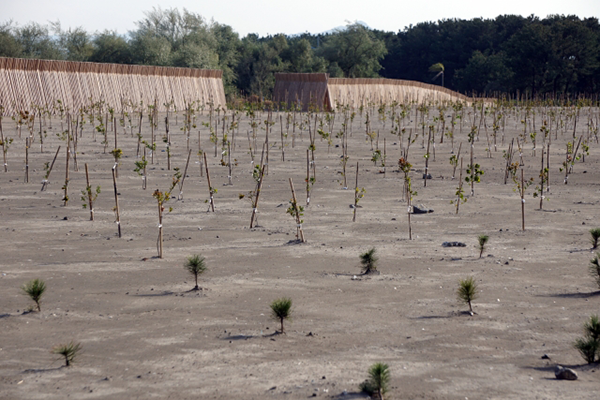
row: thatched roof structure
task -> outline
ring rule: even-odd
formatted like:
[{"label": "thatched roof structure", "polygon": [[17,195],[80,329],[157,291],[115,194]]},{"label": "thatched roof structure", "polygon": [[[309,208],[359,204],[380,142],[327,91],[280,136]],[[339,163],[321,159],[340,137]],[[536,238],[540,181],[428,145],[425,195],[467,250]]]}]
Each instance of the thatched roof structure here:
[{"label": "thatched roof structure", "polygon": [[213,103],[215,107],[226,107],[226,102],[222,80],[222,71],[181,68],[77,62],[7,58],[0,58],[0,105],[4,107],[4,115],[11,115],[19,111],[29,111],[34,107],[52,107],[59,99],[67,110],[77,110],[102,100],[109,106],[120,108],[123,101],[148,105],[156,103],[160,108],[164,108],[164,104],[172,102],[178,109],[183,109],[187,103],[196,101],[203,105]]},{"label": "thatched roof structure", "polygon": [[376,78],[329,78],[328,74],[322,73],[309,74],[293,73],[280,73],[275,75],[276,80],[273,99],[277,103],[284,103],[289,107],[295,104],[304,112],[310,108],[330,110],[339,105],[347,105],[354,107],[371,104],[390,104],[395,101],[399,103],[410,101],[414,101],[418,103],[427,102],[450,101],[473,101],[469,97],[440,86],[413,81]]}]

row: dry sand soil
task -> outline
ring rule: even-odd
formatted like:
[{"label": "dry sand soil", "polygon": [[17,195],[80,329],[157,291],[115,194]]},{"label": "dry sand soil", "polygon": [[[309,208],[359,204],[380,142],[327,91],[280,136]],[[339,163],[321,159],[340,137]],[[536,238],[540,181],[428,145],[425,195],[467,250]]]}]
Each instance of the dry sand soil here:
[{"label": "dry sand soil", "polygon": [[[285,129],[286,114],[274,114],[269,143],[268,169],[258,204],[258,226],[248,229],[253,210],[246,195],[254,189],[250,149],[255,143],[245,115],[234,137],[232,184],[228,185],[228,167],[221,165],[221,143],[216,156],[206,128],[197,122],[208,161],[216,211],[209,211],[207,178],[198,159],[198,127],[188,140],[192,153],[181,201],[176,187],[164,214],[164,259],[157,258],[158,212],[153,190],[168,190],[174,170],[168,171],[163,116],[159,116],[154,163],[148,163],[148,188],[142,190],[142,178],[134,171],[138,138],[127,128],[118,127],[118,147],[123,150],[117,181],[122,237],[117,236],[112,175],[114,135],[109,127],[106,154],[102,136],[88,122],[77,142],[77,172],[71,158],[68,206],[62,204],[67,144],[56,135],[62,130],[58,116],[43,128],[47,133],[41,153],[37,121],[29,154],[29,183],[25,183],[25,125],[19,137],[14,121],[3,118],[3,134],[14,139],[7,153],[8,172],[0,171],[0,399],[244,399],[367,398],[358,389],[373,362],[388,363],[391,375],[387,399],[596,399],[600,390],[600,365],[586,363],[573,347],[587,317],[600,312],[600,291],[588,273],[591,251],[589,230],[600,226],[600,145],[591,133],[589,155],[576,162],[566,185],[560,169],[573,128],[553,136],[550,151],[550,186],[542,209],[532,195],[539,180],[542,134],[534,157],[530,137],[523,146],[524,177],[536,179],[525,191],[525,231],[521,229],[521,200],[511,179],[504,185],[505,161],[502,153],[523,129],[517,115],[507,117],[503,144],[499,133],[490,158],[484,129],[474,143],[474,159],[485,173],[472,194],[465,182],[466,201],[454,212],[458,178],[452,179],[450,138],[431,146],[427,186],[423,182],[427,139],[419,136],[409,149],[414,203],[435,212],[411,216],[413,240],[408,239],[407,205],[403,195],[403,174],[398,172],[399,140],[381,120],[371,124],[380,134],[378,146],[383,154],[385,138],[386,171],[371,161],[373,151],[365,133],[364,119],[356,115],[348,143],[347,189],[342,186],[340,138],[315,140],[315,181],[306,207],[306,152],[309,145],[309,131],[296,128],[293,148],[291,133],[284,140],[285,158],[282,162],[280,117]],[[184,170],[188,144],[181,116],[171,117],[172,165]],[[270,318],[270,302],[283,296],[293,299],[292,321],[285,321],[286,334],[278,334],[279,323]],[[474,316],[455,297],[459,280],[473,276],[481,292],[473,304]],[[306,243],[296,243],[296,221],[287,212],[291,196],[289,177],[294,183],[299,205],[305,206],[302,225]],[[38,277],[48,285],[39,312],[29,312],[33,303],[21,290],[22,285]],[[200,278],[201,291],[191,291],[195,281],[182,265],[193,253],[205,256],[208,269]],[[91,187],[101,186],[92,223],[80,197],[86,186],[84,163],[88,163]],[[51,348],[72,341],[81,343],[82,351],[68,369]],[[361,276],[359,255],[374,247],[379,257],[378,274]],[[461,132],[456,127],[454,154],[461,142],[465,167],[469,162],[467,118]],[[598,109],[582,110],[576,136],[588,137],[588,114],[598,124]],[[554,367],[558,364],[575,369],[580,378],[574,382],[554,379]],[[45,163],[51,162],[58,145],[62,146],[45,191],[40,191]],[[366,189],[353,223],[356,162],[359,166],[358,187]],[[257,132],[254,163],[259,163],[265,129]],[[481,259],[476,245],[480,233],[490,237]],[[401,143],[405,148],[409,131],[420,132],[413,115]],[[464,242],[467,247],[442,247],[446,241]],[[143,125],[144,140],[151,140],[150,126]],[[333,136],[342,129],[338,114]]]}]

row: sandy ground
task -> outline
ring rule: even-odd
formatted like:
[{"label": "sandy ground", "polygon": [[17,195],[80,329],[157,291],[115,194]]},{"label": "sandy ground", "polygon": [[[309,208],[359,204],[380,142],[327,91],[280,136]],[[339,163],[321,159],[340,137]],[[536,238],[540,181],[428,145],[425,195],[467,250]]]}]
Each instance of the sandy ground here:
[{"label": "sandy ground", "polygon": [[[248,201],[237,196],[253,189],[245,117],[233,153],[238,162],[231,186],[227,185],[227,170],[214,155],[204,127],[202,143],[207,152],[215,194],[215,212],[208,212],[206,176],[201,177],[197,156],[192,156],[182,201],[171,199],[172,212],[164,215],[164,259],[156,259],[157,209],[152,190],[168,188],[171,177],[160,136],[154,165],[148,165],[149,189],[141,190],[141,178],[133,171],[137,138],[119,132],[119,145],[123,150],[118,185],[123,237],[116,237],[111,171],[113,160],[87,124],[78,148],[79,172],[71,171],[69,205],[61,205],[65,168],[64,143],[56,137],[61,122],[55,118],[40,154],[38,137],[30,150],[30,183],[24,183],[25,130],[20,140],[11,120],[4,118],[4,134],[16,139],[8,151],[8,173],[0,172],[0,261],[0,399],[151,399],[162,399],[363,398],[358,389],[372,363],[387,362],[391,370],[390,399],[596,399],[600,386],[599,365],[586,365],[572,345],[590,314],[599,312],[600,293],[586,271],[591,257],[588,229],[600,226],[600,148],[594,140],[584,162],[577,162],[566,186],[559,170],[570,134],[558,135],[551,148],[550,189],[542,212],[532,195],[535,184],[526,189],[526,231],[521,230],[520,200],[511,183],[503,185],[504,163],[502,151],[521,128],[514,116],[508,119],[505,144],[487,158],[484,132],[475,144],[475,156],[486,174],[457,216],[451,203],[457,186],[449,162],[451,143],[437,144],[429,166],[433,178],[423,187],[424,150],[420,138],[412,145],[414,203],[436,210],[431,214],[412,216],[413,240],[408,240],[406,205],[402,197],[402,179],[396,167],[400,152],[397,140],[379,123],[381,149],[385,136],[388,166],[385,176],[370,160],[372,152],[360,118],[356,118],[349,144],[348,191],[340,186],[340,149],[316,140],[316,183],[304,216],[305,244],[293,244],[297,226],[286,210],[291,194],[287,178],[293,177],[300,205],[305,203],[307,131],[297,137],[294,149],[287,139],[285,161],[281,162],[279,124],[273,128],[268,172],[259,204],[259,227],[248,229],[252,210]],[[279,325],[269,317],[269,303],[286,295],[293,300],[293,321],[286,323],[287,335],[273,335]],[[455,296],[458,280],[474,275],[481,291],[470,317]],[[96,202],[96,221],[92,222],[78,197],[85,186],[84,163],[89,163],[91,184],[103,189]],[[30,279],[41,278],[48,284],[40,312],[25,312],[32,304],[19,288]],[[209,269],[201,278],[202,292],[189,292],[194,282],[182,265],[191,254],[203,254]],[[84,347],[72,368],[65,368],[50,348],[73,340]],[[173,165],[183,169],[187,152],[180,117],[173,127]],[[360,276],[359,255],[373,246],[378,250],[380,275]],[[354,168],[360,163],[359,186],[368,190],[352,223]],[[46,191],[40,192],[44,163],[51,161],[58,144],[63,146]],[[535,159],[528,142],[524,151],[526,178],[539,175],[539,148]],[[557,381],[552,370],[556,363],[576,369],[578,381]],[[481,260],[475,245],[478,234],[489,234],[490,242]],[[467,247],[444,248],[444,241],[463,241]],[[456,140],[467,150],[466,126]],[[191,146],[197,152],[197,133],[192,133]],[[587,130],[584,112],[578,133]],[[144,126],[144,139],[149,140],[149,126]]]}]

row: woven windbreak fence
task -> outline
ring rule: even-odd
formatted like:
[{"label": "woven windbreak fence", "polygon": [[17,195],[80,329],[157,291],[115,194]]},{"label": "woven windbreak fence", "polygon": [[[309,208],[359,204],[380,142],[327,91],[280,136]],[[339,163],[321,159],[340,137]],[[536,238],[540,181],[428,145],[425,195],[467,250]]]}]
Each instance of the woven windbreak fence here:
[{"label": "woven windbreak fence", "polygon": [[321,111],[321,110],[330,108],[326,101],[328,74],[324,73],[275,73],[276,80],[273,95],[273,101],[278,104],[284,104],[287,108],[297,107],[297,110],[306,111],[310,108]]},{"label": "woven windbreak fence", "polygon": [[60,61],[7,58],[0,58],[0,104],[3,108],[4,115],[12,115],[20,111],[31,111],[36,108],[52,109],[60,102],[65,110],[76,111],[103,100],[107,106],[119,109],[123,104],[150,105],[155,104],[163,111],[168,103],[181,110],[194,101],[199,107],[211,104],[215,107],[227,107],[222,80],[222,71],[181,68]]},{"label": "woven windbreak fence", "polygon": [[474,99],[440,86],[413,81],[378,78],[329,78],[327,73],[277,73],[273,99],[276,103],[285,104],[289,107],[295,106],[300,110],[305,111],[312,107],[316,110],[332,110],[339,106],[349,106],[355,108],[372,104],[385,104],[413,102],[419,103],[453,101],[461,101],[470,102]]},{"label": "woven windbreak fence", "polygon": [[389,79],[375,79],[361,78],[352,79],[344,78],[330,78],[328,81],[328,94],[332,108],[338,104],[343,105],[348,105],[352,107],[366,106],[369,104],[390,104],[394,102],[401,103],[411,102],[422,103],[429,102],[462,101],[470,102],[474,99],[440,86],[413,81]]}]

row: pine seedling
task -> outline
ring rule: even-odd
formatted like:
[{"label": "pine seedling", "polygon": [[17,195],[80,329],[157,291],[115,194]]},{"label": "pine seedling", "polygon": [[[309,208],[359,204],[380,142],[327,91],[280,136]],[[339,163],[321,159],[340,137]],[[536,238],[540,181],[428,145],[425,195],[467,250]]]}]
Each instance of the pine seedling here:
[{"label": "pine seedling", "polygon": [[587,336],[591,337],[595,340],[600,340],[600,319],[598,315],[591,315],[589,319],[589,320],[584,323],[584,330]]},{"label": "pine seedling", "polygon": [[483,234],[478,236],[478,247],[480,251],[479,258],[483,257],[482,256],[482,254],[489,239],[489,236]]},{"label": "pine seedling", "polygon": [[361,270],[364,275],[376,272],[377,270],[377,266],[378,258],[376,254],[376,248],[371,248],[370,250],[360,255]]},{"label": "pine seedling", "polygon": [[460,303],[464,303],[468,305],[470,314],[473,315],[474,313],[472,307],[472,301],[478,298],[479,291],[476,283],[473,277],[469,277],[459,281],[459,286],[457,290],[457,297]]},{"label": "pine seedling", "polygon": [[70,343],[66,344],[61,344],[54,347],[51,352],[55,354],[63,356],[65,361],[65,366],[68,367],[72,364],[77,356],[80,352],[82,348],[82,344],[71,341]]},{"label": "pine seedling", "polygon": [[600,238],[600,228],[593,228],[589,231],[591,236],[590,241],[592,245],[592,250],[597,249]]},{"label": "pine seedling", "polygon": [[600,320],[598,315],[591,315],[589,319],[583,324],[584,332],[584,338],[578,338],[572,345],[579,351],[581,355],[588,364],[594,363],[596,361],[596,357],[600,351]]},{"label": "pine seedling", "polygon": [[28,282],[21,287],[24,293],[28,295],[36,304],[38,311],[41,311],[40,303],[43,295],[46,289],[46,286],[44,281],[40,279],[35,279]]},{"label": "pine seedling", "polygon": [[590,260],[590,265],[589,270],[590,274],[595,281],[598,287],[600,288],[600,253],[596,253],[595,257],[594,258]]},{"label": "pine seedling", "polygon": [[292,299],[284,297],[273,301],[270,306],[271,310],[271,317],[276,321],[280,322],[281,326],[281,333],[285,333],[284,328],[284,320],[291,319],[291,315]]},{"label": "pine seedling", "polygon": [[195,286],[191,291],[199,291],[198,280],[198,276],[205,272],[207,268],[205,264],[205,258],[199,255],[195,254],[196,255],[189,256],[185,262],[184,267],[190,274],[194,276],[195,280]]},{"label": "pine seedling", "polygon": [[596,355],[600,347],[600,343],[596,340],[594,340],[588,337],[582,338],[577,338],[573,345],[579,352],[584,360],[589,364],[593,364],[596,358]]},{"label": "pine seedling", "polygon": [[369,369],[369,378],[362,383],[361,383],[359,387],[362,392],[366,393],[370,396],[376,395],[379,400],[384,400],[384,396],[387,392],[388,386],[390,379],[389,365],[381,363],[375,363]]}]

